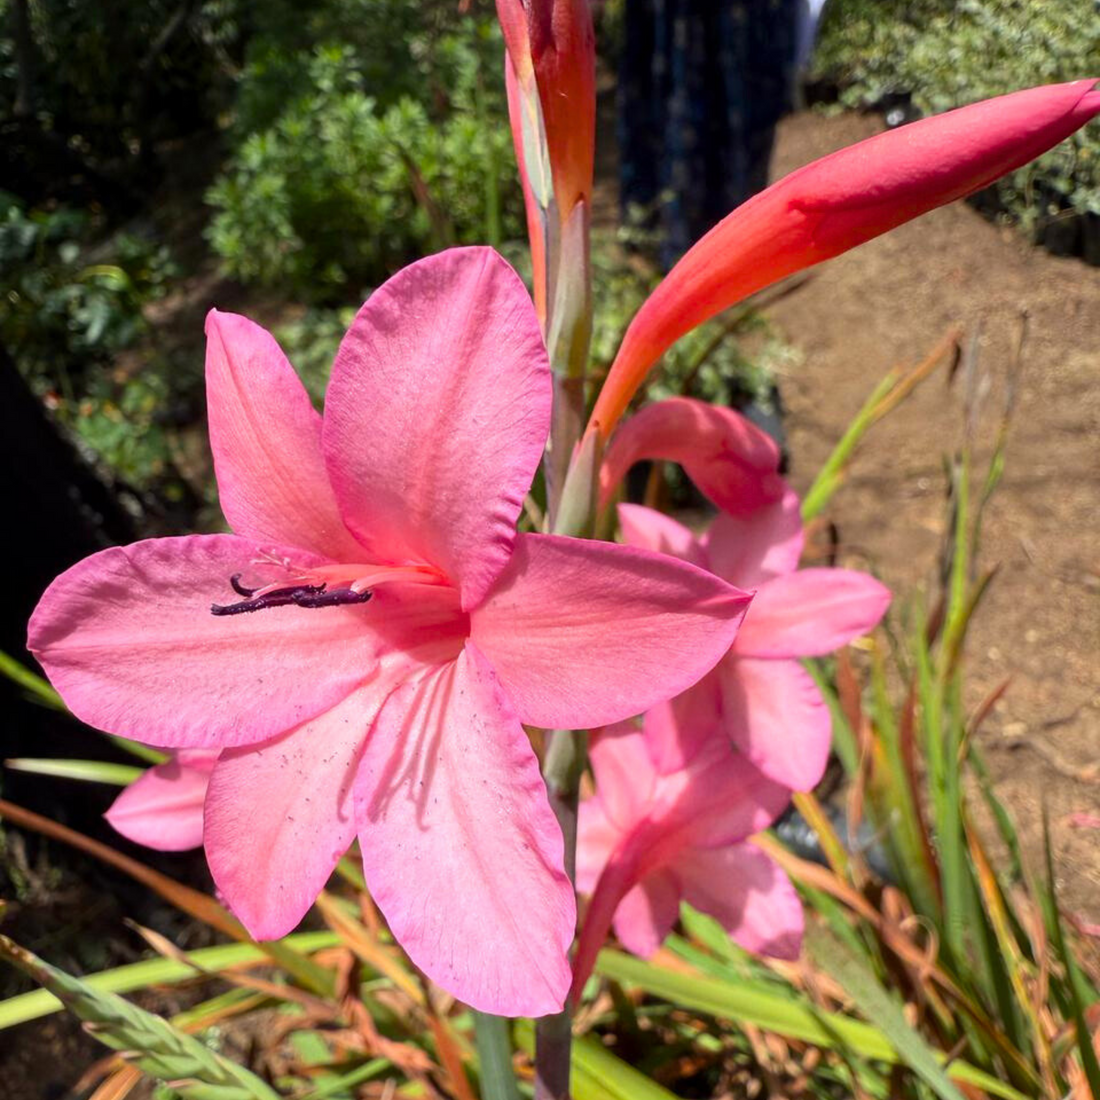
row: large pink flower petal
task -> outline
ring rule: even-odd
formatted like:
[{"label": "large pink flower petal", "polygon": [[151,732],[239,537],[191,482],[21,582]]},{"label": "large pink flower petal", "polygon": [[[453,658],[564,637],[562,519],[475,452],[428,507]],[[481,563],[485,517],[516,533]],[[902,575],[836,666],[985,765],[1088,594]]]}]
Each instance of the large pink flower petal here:
[{"label": "large pink flower petal", "polygon": [[654,954],[672,929],[679,917],[680,890],[676,879],[667,869],[649,874],[622,897],[615,912],[613,926],[618,939],[631,953],[646,958]]},{"label": "large pink flower petal", "polygon": [[242,316],[210,310],[207,320],[206,378],[209,430],[222,510],[237,534],[255,540],[300,547],[337,559],[359,561],[364,552],[344,525],[325,467],[321,446],[321,419],[302,384],[277,342],[265,329]]},{"label": "large pink flower petal", "polygon": [[[242,571],[246,585],[291,580],[294,568],[308,569],[324,560],[300,551],[262,545],[229,534],[148,540],[91,555],[58,577],[43,596],[30,622],[28,645],[71,710],[89,725],[155,745],[189,748],[224,747],[262,741],[291,728],[333,706],[372,672],[375,645],[370,628],[372,604],[310,609],[290,606],[222,617],[211,615],[211,604],[240,601],[229,585],[230,575]],[[284,558],[291,566],[252,563]]]},{"label": "large pink flower petal", "polygon": [[397,690],[382,709],[369,736],[357,785],[364,869],[370,891],[408,955],[430,978],[474,1008],[507,1016],[539,1016],[561,1009],[569,984],[568,950],[575,928],[575,901],[563,864],[563,843],[532,748],[507,697],[488,664],[472,644],[456,660]]},{"label": "large pink flower petal", "polygon": [[757,954],[786,959],[797,959],[800,949],[804,920],[802,908],[797,892],[781,868],[762,851],[750,843],[710,850],[687,851],[675,869],[686,901],[697,909],[715,918],[739,946]]},{"label": "large pink flower petal", "polygon": [[551,385],[547,358],[529,295],[515,272],[490,248],[461,248],[433,256],[405,268],[372,294],[354,321],[337,354],[326,399],[323,434],[326,461],[346,522],[378,561],[427,563],[441,569],[460,590],[464,607],[475,607],[508,561],[520,507],[541,458],[549,428]]},{"label": "large pink flower petal", "polygon": [[121,792],[104,815],[115,830],[131,841],[162,851],[184,851],[201,846],[203,837],[203,806],[211,772],[220,750],[185,750],[169,760],[151,768]]},{"label": "large pink flower petal", "polygon": [[801,570],[767,581],[758,591],[735,644],[735,652],[747,656],[777,658],[820,656],[831,652],[873,629],[885,613],[891,598],[891,592],[869,574],[846,569],[814,568]]},{"label": "large pink flower petal", "polygon": [[[601,732],[591,740],[589,754],[599,796],[604,810],[611,821],[620,829],[629,830],[646,812],[657,779],[652,760],[643,735],[631,723],[622,723]],[[570,736],[566,732],[554,736]]]},{"label": "large pink flower petal", "polygon": [[273,741],[225,752],[213,770],[206,802],[204,842],[213,880],[233,911],[255,939],[276,939],[290,932],[307,912],[357,833],[353,792],[355,772],[367,731],[384,694],[375,684],[354,693],[331,710]]},{"label": "large pink flower petal", "polygon": [[602,542],[541,535],[519,535],[508,567],[482,606],[471,615],[471,636],[494,666],[524,722],[548,728],[595,728],[629,717],[689,687],[710,670],[731,644],[750,597],[709,573],[663,555]]},{"label": "large pink flower petal", "polygon": [[621,426],[608,447],[600,476],[601,506],[608,504],[611,494],[633,464],[644,459],[661,459],[679,463],[701,492],[723,510],[741,515],[780,498],[786,486],[779,474],[780,452],[773,439],[735,410],[689,398],[676,397],[645,406]]},{"label": "large pink flower petal", "polygon": [[681,770],[716,736],[725,738],[721,709],[720,692],[716,672],[712,671],[695,685],[672,699],[657,703],[646,712],[643,729],[650,755],[658,772],[665,775]]},{"label": "large pink flower petal", "polygon": [[803,532],[799,499],[793,491],[787,490],[781,499],[742,516],[721,512],[708,530],[704,543],[712,570],[731,583],[743,588],[754,589],[770,578],[792,572],[797,569],[803,546]]},{"label": "large pink flower petal", "polygon": [[795,790],[810,790],[820,781],[827,763],[831,742],[831,719],[827,705],[809,673],[795,660],[768,660],[742,657],[731,654],[718,668],[726,730],[735,744],[766,776]]},{"label": "large pink flower petal", "polygon": [[618,505],[618,512],[623,541],[627,545],[673,556],[704,569],[709,567],[707,557],[700,541],[691,530],[665,514],[644,506],[626,503]]}]

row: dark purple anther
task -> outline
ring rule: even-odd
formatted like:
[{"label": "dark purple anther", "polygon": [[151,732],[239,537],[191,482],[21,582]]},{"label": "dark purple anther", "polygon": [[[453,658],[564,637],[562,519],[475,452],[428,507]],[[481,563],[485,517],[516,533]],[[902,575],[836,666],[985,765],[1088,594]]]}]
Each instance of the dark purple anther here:
[{"label": "dark purple anther", "polygon": [[255,594],[256,589],[250,589],[245,587],[240,583],[241,573],[235,573],[230,578],[230,584],[234,591],[243,597],[250,598]]},{"label": "dark purple anther", "polygon": [[240,602],[227,605],[211,604],[211,613],[217,617],[258,611],[273,607],[294,605],[306,608],[316,608],[367,603],[373,595],[370,589],[355,593],[351,588],[326,591],[326,584],[294,586],[271,591],[261,596],[254,596],[256,589],[247,589],[239,583],[240,574],[234,574],[230,579],[230,584],[237,593],[246,597]]}]

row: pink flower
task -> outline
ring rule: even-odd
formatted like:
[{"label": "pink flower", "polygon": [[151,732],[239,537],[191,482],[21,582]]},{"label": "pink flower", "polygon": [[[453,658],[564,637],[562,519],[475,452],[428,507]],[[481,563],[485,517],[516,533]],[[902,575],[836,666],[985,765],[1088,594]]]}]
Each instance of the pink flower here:
[{"label": "pink flower", "polygon": [[579,996],[611,923],[625,948],[646,958],[655,952],[678,918],[681,899],[718,920],[736,942],[753,952],[787,958],[797,957],[802,934],[802,913],[797,894],[781,868],[745,838],[771,824],[789,800],[789,791],[763,776],[724,740],[711,738],[681,769],[663,773],[657,769],[644,735],[625,722],[596,737],[590,754],[598,792],[580,806],[577,859],[577,889],[592,894],[574,965],[573,997]]},{"label": "pink flower", "polygon": [[219,749],[180,750],[168,760],[151,768],[121,792],[104,816],[115,830],[128,839],[151,848],[166,851],[182,851],[199,847],[203,844],[203,806],[211,774],[219,755]]},{"label": "pink flower", "polygon": [[720,509],[740,516],[780,499],[787,488],[779,472],[781,455],[773,438],[733,409],[684,397],[674,397],[645,406],[621,424],[606,451],[600,473],[600,508],[607,507],[617,486],[636,461],[657,459],[679,463],[697,487]]},{"label": "pink flower", "polygon": [[871,576],[854,570],[831,568],[797,569],[804,541],[798,499],[788,488],[781,499],[740,517],[721,512],[701,539],[670,517],[641,506],[622,504],[618,510],[626,544],[675,555],[756,593],[752,605],[730,650],[710,674],[679,697],[657,706],[647,717],[646,734],[661,772],[679,769],[699,751],[699,746],[720,729],[766,776],[795,790],[810,790],[822,776],[831,744],[831,719],[826,701],[798,658],[825,655],[874,628],[890,604],[890,592]]},{"label": "pink flower", "polygon": [[631,321],[593,411],[592,422],[607,439],[651,367],[676,340],[718,313],[784,277],[842,253],[932,209],[976,191],[1040,155],[1100,113],[1100,90],[1092,79],[1038,87],[976,103],[875,136],[798,169],[737,208],[689,249]]},{"label": "pink flower", "polygon": [[540,1015],[560,1008],[570,980],[566,955],[576,919],[560,834],[523,724],[580,729],[613,722],[684,690],[714,665],[731,643],[748,598],[713,575],[653,553],[596,542],[515,532],[517,516],[543,452],[550,418],[550,376],[536,317],[521,280],[492,250],[456,249],[409,266],[374,293],[355,319],[336,356],[323,421],[271,335],[242,317],[212,312],[208,320],[207,384],[211,441],[223,509],[236,534],[150,540],[95,554],[53,582],[31,619],[29,645],[74,713],[95,727],[173,749],[220,749],[204,806],[204,844],[216,885],[256,938],[280,937],[298,923],[357,834],[370,891],[408,954],[434,980],[476,1008],[507,1015]]}]

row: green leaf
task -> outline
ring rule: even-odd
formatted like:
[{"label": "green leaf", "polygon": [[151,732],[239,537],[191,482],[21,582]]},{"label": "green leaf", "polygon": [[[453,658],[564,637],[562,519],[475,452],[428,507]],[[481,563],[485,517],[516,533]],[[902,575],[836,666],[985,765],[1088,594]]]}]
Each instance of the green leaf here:
[{"label": "green leaf", "polygon": [[0,650],[0,674],[11,680],[24,689],[38,701],[51,708],[63,711],[68,711],[59,695],[47,681],[7,654]]},{"label": "green leaf", "polygon": [[[749,1023],[784,1036],[809,1042],[826,1049],[851,1051],[863,1057],[891,1063],[904,1061],[882,1029],[844,1015],[817,1010],[811,1005],[786,998],[760,982],[698,977],[668,970],[612,950],[605,950],[599,954],[595,969],[597,973],[626,985],[637,986],[676,1005],[694,1009],[722,1018]],[[947,1072],[950,1078],[976,1086],[1004,1100],[1027,1100],[1024,1094],[968,1063],[953,1060]]]},{"label": "green leaf", "polygon": [[30,758],[15,758],[5,761],[6,766],[13,770],[55,777],[125,786],[133,782],[143,774],[145,769],[133,766],[102,761],[70,759]]},{"label": "green leaf", "polygon": [[162,1018],[137,1007],[114,994],[104,992],[51,966],[5,937],[0,935],[0,956],[32,977],[51,992],[75,1015],[84,1021],[90,1033],[99,1041],[113,1050],[125,1052],[123,1056],[151,1076],[172,1084],[172,1088],[185,1100],[279,1100],[278,1095],[257,1076],[217,1054],[192,1037],[179,1031]]},{"label": "green leaf", "polygon": [[875,412],[880,403],[886,398],[898,383],[898,374],[894,372],[882,378],[855,417],[827,459],[803,499],[801,510],[803,521],[808,522],[820,514],[842,481],[844,470],[858,444],[877,419]]},{"label": "green leaf", "polygon": [[153,764],[162,763],[169,759],[169,754],[151,747],[118,735],[108,735],[108,739],[125,751],[138,758]]},{"label": "green leaf", "polygon": [[325,1078],[311,1091],[301,1096],[298,1100],[320,1100],[341,1093],[358,1094],[351,1092],[355,1087],[379,1075],[393,1066],[389,1059],[379,1057],[370,1060],[344,1074]]},{"label": "green leaf", "polygon": [[816,928],[806,937],[816,963],[838,981],[868,1019],[875,1020],[878,1028],[896,1050],[906,1065],[930,1087],[941,1100],[963,1100],[962,1095],[947,1076],[938,1059],[938,1055],[906,1021],[900,1005],[884,989],[877,978],[851,950],[822,929]]},{"label": "green leaf", "polygon": [[1085,1007],[1087,995],[1078,965],[1068,947],[1057,901],[1056,881],[1047,812],[1044,806],[1043,817],[1043,836],[1045,865],[1049,895],[1049,907],[1054,941],[1058,956],[1066,972],[1068,990],[1076,1032],[1076,1040],[1089,1090],[1093,1097],[1100,1097],[1100,1068],[1085,1016]]},{"label": "green leaf", "polygon": [[572,1058],[573,1070],[573,1092],[576,1100],[676,1100],[672,1093],[623,1061],[593,1038],[585,1036],[574,1041]]},{"label": "green leaf", "polygon": [[[572,1047],[571,1078],[570,1093],[574,1100],[677,1100],[673,1094],[623,1061],[593,1038],[587,1036],[574,1039]],[[534,1056],[534,1028],[529,1020],[516,1020],[515,1031],[517,1046]]]},{"label": "green leaf", "polygon": [[519,1100],[519,1094],[512,1063],[512,1049],[509,1022],[506,1018],[473,1010],[473,1015],[482,1100]]},{"label": "green leaf", "polygon": [[664,969],[615,951],[605,950],[599,955],[595,969],[597,973],[625,984],[638,986],[673,1003],[721,1017],[753,1024],[766,1030],[834,1049],[839,1045],[847,1046],[865,1056],[892,1062],[898,1059],[888,1040],[874,1027],[839,1014],[821,1012],[776,993],[762,982],[697,977]]},{"label": "green leaf", "polygon": [[[196,975],[195,968],[175,959],[157,957],[94,974],[80,980],[93,991],[105,993],[123,993],[158,985],[172,984],[193,979]],[[188,952],[188,957],[194,964],[212,973],[251,963],[259,963],[269,958],[269,953],[259,946],[251,943],[230,943]],[[40,989],[0,1001],[0,1030],[59,1011],[64,1007],[62,1001],[47,989]],[[304,954],[339,945],[341,939],[333,932],[319,931],[292,935],[279,942]]]}]

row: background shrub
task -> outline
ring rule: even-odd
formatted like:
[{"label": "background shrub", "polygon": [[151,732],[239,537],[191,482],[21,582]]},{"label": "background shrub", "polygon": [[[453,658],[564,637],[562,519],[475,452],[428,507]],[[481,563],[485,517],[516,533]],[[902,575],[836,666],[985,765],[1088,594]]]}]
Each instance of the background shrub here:
[{"label": "background shrub", "polygon": [[418,255],[457,243],[492,242],[521,233],[521,210],[510,137],[506,126],[499,28],[487,18],[442,17],[438,5],[413,6],[389,0],[361,0],[341,7],[341,20],[317,16],[312,51],[305,54],[283,41],[282,23],[273,18],[271,31],[254,38],[239,93],[234,133],[241,143],[206,197],[216,211],[208,237],[228,272],[243,281],[281,285],[310,300],[347,299],[349,287],[362,290]]}]

